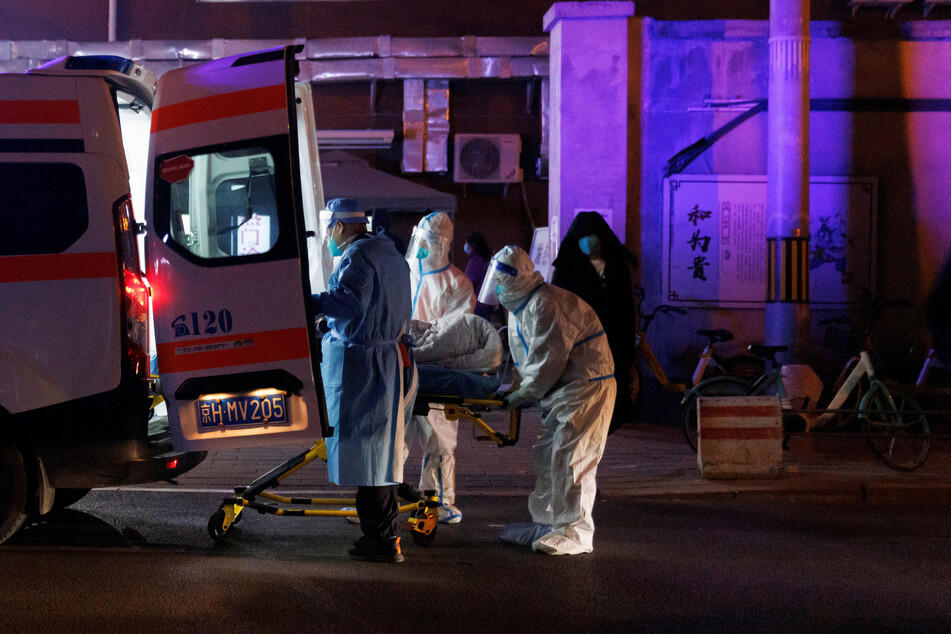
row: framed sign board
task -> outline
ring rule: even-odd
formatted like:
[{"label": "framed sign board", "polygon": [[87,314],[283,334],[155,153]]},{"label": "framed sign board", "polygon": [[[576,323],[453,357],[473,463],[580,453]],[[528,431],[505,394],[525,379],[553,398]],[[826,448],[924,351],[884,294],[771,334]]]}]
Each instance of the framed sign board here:
[{"label": "framed sign board", "polygon": [[[683,175],[664,180],[662,295],[669,304],[696,307],[735,307],[760,308],[764,306],[766,294],[767,183],[765,176]],[[833,177],[810,178],[809,296],[811,305],[840,306],[859,303],[863,289],[875,292],[876,217],[877,213],[877,179],[864,177]]]},{"label": "framed sign board", "polygon": [[541,273],[546,281],[551,281],[551,266],[554,259],[549,234],[549,227],[538,227],[534,229],[534,233],[529,255],[537,271]]}]

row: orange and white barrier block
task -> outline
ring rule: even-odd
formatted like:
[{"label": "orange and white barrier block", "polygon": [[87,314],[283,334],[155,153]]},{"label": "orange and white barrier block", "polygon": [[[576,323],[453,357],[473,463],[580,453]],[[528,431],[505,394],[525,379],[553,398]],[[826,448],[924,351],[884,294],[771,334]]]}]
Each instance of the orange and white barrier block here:
[{"label": "orange and white barrier block", "polygon": [[782,470],[782,451],[783,431],[780,399],[775,396],[744,396],[740,397],[699,397],[698,402],[698,464],[702,477],[710,479],[753,478],[769,478],[780,477]]}]

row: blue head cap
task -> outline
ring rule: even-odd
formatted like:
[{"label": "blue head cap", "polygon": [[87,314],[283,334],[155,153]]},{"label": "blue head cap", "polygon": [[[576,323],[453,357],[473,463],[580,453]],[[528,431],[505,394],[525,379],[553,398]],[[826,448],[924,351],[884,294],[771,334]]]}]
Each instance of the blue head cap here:
[{"label": "blue head cap", "polygon": [[331,212],[328,220],[328,224],[332,224],[338,221],[346,223],[354,223],[367,224],[368,220],[365,210],[355,198],[337,198],[329,201],[326,205],[326,210]]}]

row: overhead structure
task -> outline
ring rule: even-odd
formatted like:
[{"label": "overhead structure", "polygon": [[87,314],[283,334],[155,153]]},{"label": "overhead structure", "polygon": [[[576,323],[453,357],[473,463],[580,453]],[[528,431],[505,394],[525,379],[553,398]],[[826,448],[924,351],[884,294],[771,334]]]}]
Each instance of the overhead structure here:
[{"label": "overhead structure", "polygon": [[370,167],[367,162],[346,152],[340,151],[321,152],[321,170],[325,199],[345,197],[356,198],[366,210],[387,209],[393,212],[416,212],[421,213],[427,210],[438,210],[453,215],[457,208],[457,201],[454,195],[436,190]]}]

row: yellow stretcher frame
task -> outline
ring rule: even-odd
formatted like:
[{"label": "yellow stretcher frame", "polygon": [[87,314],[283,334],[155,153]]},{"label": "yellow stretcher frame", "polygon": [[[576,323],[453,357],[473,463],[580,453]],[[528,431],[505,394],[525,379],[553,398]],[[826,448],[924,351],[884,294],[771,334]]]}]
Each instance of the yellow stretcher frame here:
[{"label": "yellow stretcher frame", "polygon": [[[278,465],[252,482],[248,487],[235,487],[235,496],[225,498],[219,508],[209,519],[207,528],[210,536],[216,541],[224,541],[233,526],[239,522],[244,510],[250,508],[260,513],[280,516],[333,517],[356,517],[356,511],[339,507],[355,505],[355,498],[302,498],[281,496],[266,490],[278,487],[282,481],[317,459],[327,462],[326,444],[321,438],[311,448]],[[478,415],[505,406],[503,401],[491,399],[467,399],[455,396],[433,395],[418,395],[417,403],[426,403],[429,409],[439,409],[445,413],[447,420],[470,420],[485,436],[475,436],[477,440],[495,442],[500,448],[517,444],[520,430],[521,408],[510,410],[508,435],[497,432]],[[435,540],[440,505],[436,491],[421,492],[406,483],[398,485],[398,495],[405,502],[399,506],[399,513],[410,512],[409,522],[412,526],[411,537],[418,545],[427,546]],[[329,509],[296,508],[302,506],[331,506],[337,508]],[[260,498],[271,503],[257,501]]]},{"label": "yellow stretcher frame", "polygon": [[496,431],[482,419],[479,413],[489,412],[495,409],[504,408],[504,401],[493,399],[469,399],[461,397],[448,395],[417,395],[417,405],[428,403],[428,409],[435,409],[443,412],[448,420],[452,421],[467,420],[473,423],[474,429],[482,432],[486,435],[475,436],[476,441],[493,441],[500,447],[514,446],[519,439],[521,416],[521,407],[509,410],[509,434],[502,434]]}]

